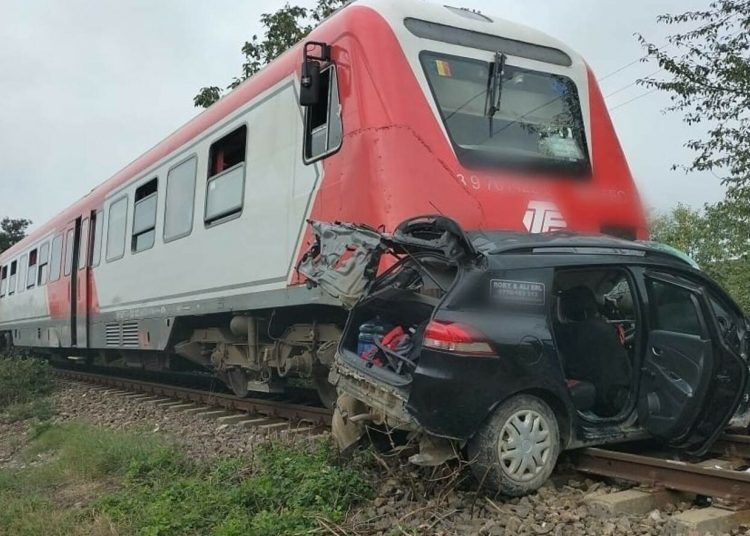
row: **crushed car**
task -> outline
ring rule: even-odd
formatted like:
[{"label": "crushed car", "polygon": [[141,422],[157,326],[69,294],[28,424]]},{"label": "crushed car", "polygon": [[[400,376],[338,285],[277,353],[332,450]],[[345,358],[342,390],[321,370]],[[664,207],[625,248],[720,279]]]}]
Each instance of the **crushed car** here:
[{"label": "crushed car", "polygon": [[417,464],[439,464],[455,456],[466,456],[479,479],[506,495],[522,495],[537,489],[550,476],[561,450],[648,438],[693,455],[703,455],[729,424],[748,427],[748,335],[750,323],[738,306],[714,281],[670,249],[603,236],[588,236],[565,232],[530,234],[510,232],[465,231],[454,221],[444,216],[422,216],[402,222],[392,234],[350,223],[310,221],[315,241],[297,268],[310,281],[338,298],[350,311],[329,378],[339,393],[334,415],[334,437],[342,449],[356,444],[369,425],[402,430],[419,439],[420,451],[410,459]]}]

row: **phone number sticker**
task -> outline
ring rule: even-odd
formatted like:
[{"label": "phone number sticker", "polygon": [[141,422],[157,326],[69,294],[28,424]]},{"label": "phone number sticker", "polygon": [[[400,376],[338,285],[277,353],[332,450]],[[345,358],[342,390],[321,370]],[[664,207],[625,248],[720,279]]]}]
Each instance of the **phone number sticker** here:
[{"label": "phone number sticker", "polygon": [[490,281],[491,285],[490,291],[492,298],[503,301],[521,304],[536,305],[545,305],[545,284],[537,282],[509,280],[494,279]]}]

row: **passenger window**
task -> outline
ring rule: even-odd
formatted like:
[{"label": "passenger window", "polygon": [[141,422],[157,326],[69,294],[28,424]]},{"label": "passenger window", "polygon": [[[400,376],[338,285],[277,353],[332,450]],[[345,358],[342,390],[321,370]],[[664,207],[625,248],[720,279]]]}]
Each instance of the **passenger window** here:
[{"label": "passenger window", "polygon": [[63,238],[61,234],[53,239],[51,248],[50,271],[50,281],[57,281],[60,277],[61,271],[62,249],[62,242]]},{"label": "passenger window", "polygon": [[12,261],[10,267],[10,273],[8,291],[8,295],[11,295],[15,293],[17,276],[17,261]]},{"label": "passenger window", "polygon": [[93,241],[91,250],[90,265],[91,267],[95,267],[99,265],[101,256],[102,232],[103,224],[103,215],[102,211],[98,211],[93,217]]},{"label": "passenger window", "polygon": [[125,237],[127,214],[127,208],[128,202],[127,197],[123,197],[112,203],[109,208],[106,258],[107,262],[118,260],[124,256],[125,244]]},{"label": "passenger window", "polygon": [[18,292],[20,293],[25,291],[26,287],[26,282],[27,264],[28,258],[27,254],[23,254],[19,260],[18,283]]},{"label": "passenger window", "polygon": [[73,259],[74,243],[74,229],[69,229],[66,234],[65,256],[64,263],[64,275],[67,276],[71,274],[72,268]]},{"label": "passenger window", "polygon": [[169,170],[167,177],[166,197],[163,239],[167,242],[189,235],[192,230],[193,220],[196,175],[197,169],[197,157],[193,157]]},{"label": "passenger window", "polygon": [[703,332],[698,307],[693,293],[686,288],[656,280],[647,280],[649,297],[651,304],[652,317],[654,329],[697,336],[702,336]]},{"label": "passenger window", "polygon": [[8,266],[6,265],[0,269],[0,297],[4,297],[6,293],[8,273]]},{"label": "passenger window", "polygon": [[208,225],[241,213],[243,203],[246,148],[246,141],[247,127],[243,126],[216,142],[211,146],[209,154],[209,177],[207,187],[206,207],[204,220]]},{"label": "passenger window", "polygon": [[49,242],[45,242],[39,249],[38,271],[37,278],[37,286],[41,286],[46,284],[48,280],[49,276]]},{"label": "passenger window", "polygon": [[336,71],[335,66],[331,65],[320,73],[321,98],[319,103],[311,106],[307,106],[305,112],[304,159],[307,164],[311,163],[333,153],[338,150],[341,144],[343,127],[340,112],[340,104]]},{"label": "passenger window", "polygon": [[155,238],[158,180],[154,178],[136,189],[133,222],[132,240],[131,249],[134,252],[140,252],[149,249],[154,246]]},{"label": "passenger window", "polygon": [[81,225],[79,251],[78,269],[84,269],[87,265],[87,257],[89,241],[89,218],[83,218]]},{"label": "passenger window", "polygon": [[26,284],[27,288],[31,288],[35,286],[36,282],[37,273],[38,251],[36,248],[29,253],[28,271],[27,272]]}]

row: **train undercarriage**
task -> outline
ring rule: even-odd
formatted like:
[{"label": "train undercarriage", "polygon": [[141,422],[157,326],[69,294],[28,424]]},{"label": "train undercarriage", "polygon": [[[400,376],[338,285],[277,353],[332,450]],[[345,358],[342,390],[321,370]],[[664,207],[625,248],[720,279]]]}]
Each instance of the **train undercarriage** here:
[{"label": "train undercarriage", "polygon": [[205,327],[194,329],[189,338],[174,344],[174,354],[213,372],[238,396],[245,396],[250,392],[282,392],[287,378],[300,378],[313,380],[324,404],[330,408],[335,401],[335,389],[327,382],[328,371],[333,361],[342,329],[338,322],[313,322],[287,324],[278,335],[272,333],[269,319],[257,316],[237,315],[231,318],[228,327]]},{"label": "train undercarriage", "polygon": [[335,307],[320,306],[316,307],[295,307],[238,313],[176,318],[167,345],[163,351],[127,349],[90,350],[86,352],[67,350],[41,350],[52,355],[85,364],[152,371],[199,372],[213,374],[238,396],[248,396],[251,392],[282,393],[290,380],[316,389],[323,404],[331,408],[336,400],[336,390],[327,380],[346,318],[346,311]]}]

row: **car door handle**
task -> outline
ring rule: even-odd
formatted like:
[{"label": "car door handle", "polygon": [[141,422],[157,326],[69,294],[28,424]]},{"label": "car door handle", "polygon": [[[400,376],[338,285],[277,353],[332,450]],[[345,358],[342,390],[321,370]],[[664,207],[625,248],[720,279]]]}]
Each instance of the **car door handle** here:
[{"label": "car door handle", "polygon": [[662,356],[663,356],[663,350],[657,347],[653,346],[651,349],[652,354],[653,356],[658,358]]}]

